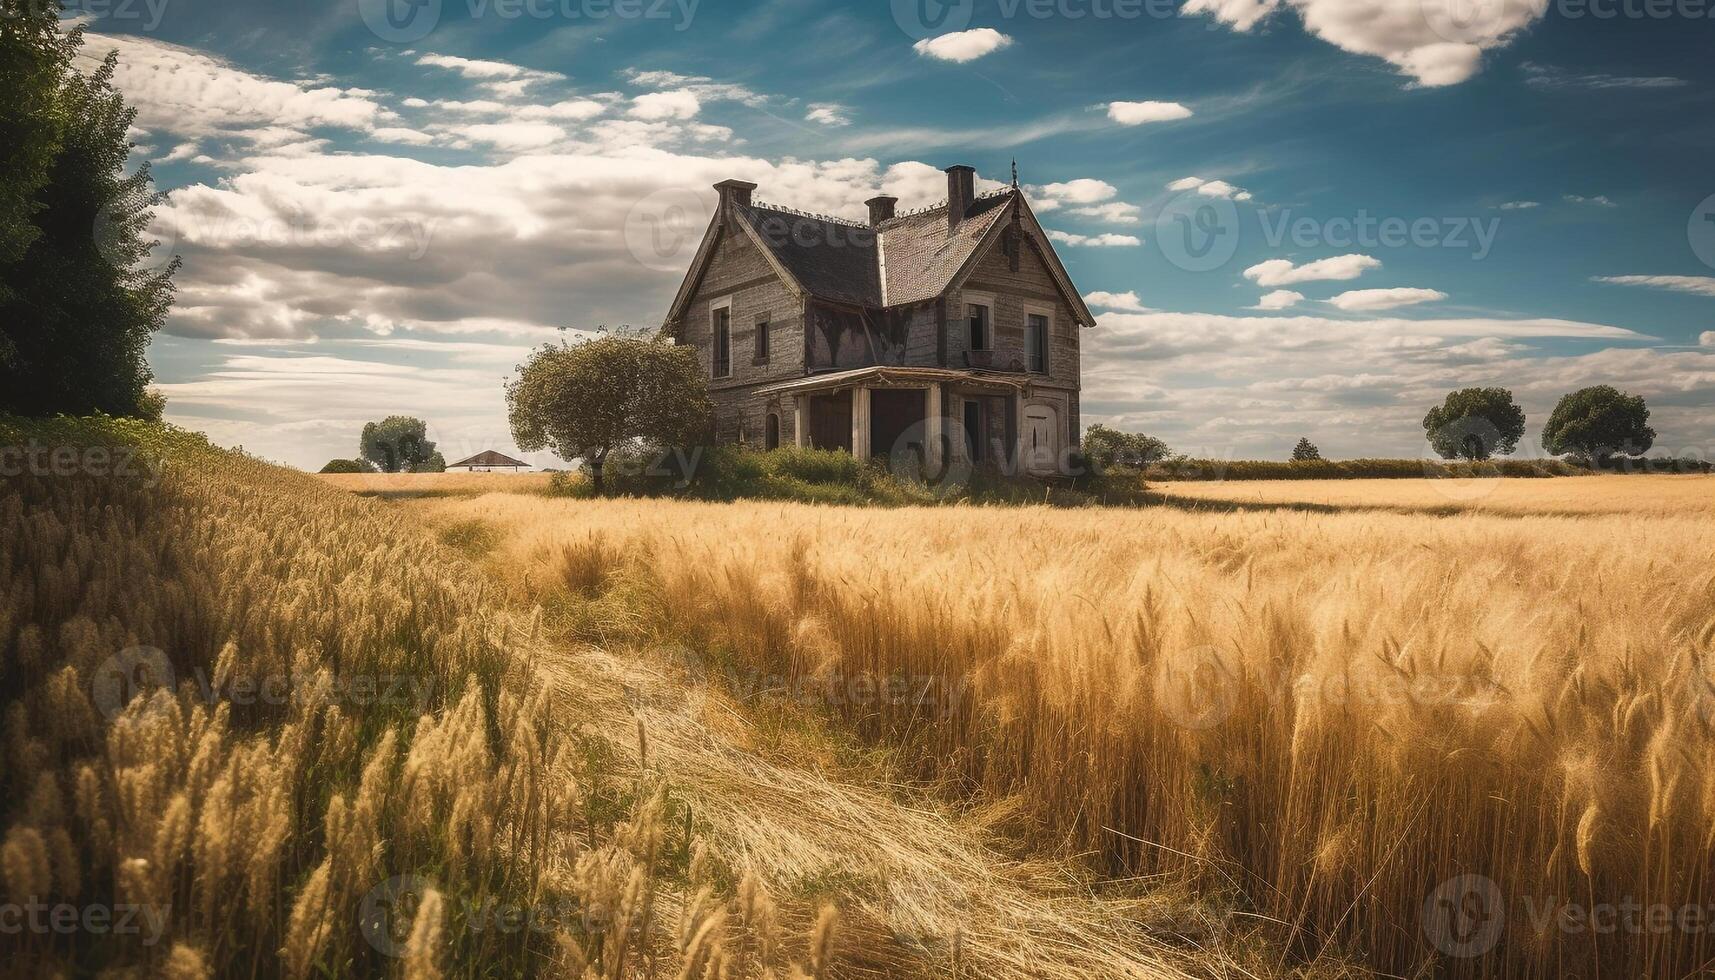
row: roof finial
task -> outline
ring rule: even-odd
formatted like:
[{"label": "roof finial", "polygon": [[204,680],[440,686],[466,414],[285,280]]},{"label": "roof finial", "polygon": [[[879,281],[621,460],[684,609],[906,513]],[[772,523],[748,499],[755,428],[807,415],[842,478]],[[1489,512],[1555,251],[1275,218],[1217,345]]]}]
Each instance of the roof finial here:
[{"label": "roof finial", "polygon": [[1015,156],[1011,163],[1011,184],[1013,189],[1017,191],[1018,185],[1018,170]]}]

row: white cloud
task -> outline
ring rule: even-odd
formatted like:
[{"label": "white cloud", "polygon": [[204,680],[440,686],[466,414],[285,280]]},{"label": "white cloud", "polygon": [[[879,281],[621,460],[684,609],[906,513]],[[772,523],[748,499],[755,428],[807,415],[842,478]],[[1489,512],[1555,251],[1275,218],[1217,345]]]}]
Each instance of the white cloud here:
[{"label": "white cloud", "polygon": [[919,40],[912,47],[919,55],[957,63],[966,63],[1007,47],[1013,43],[1010,37],[991,28],[978,28]]},{"label": "white cloud", "polygon": [[701,104],[697,95],[688,90],[674,90],[643,94],[634,98],[628,113],[632,117],[645,120],[691,119],[699,113]]},{"label": "white cloud", "polygon": [[1527,85],[1546,90],[1654,90],[1684,87],[1689,84],[1688,80],[1667,76],[1619,76],[1601,73],[1578,74],[1555,67],[1525,61],[1520,67],[1525,74]]},{"label": "white cloud", "polygon": [[1110,119],[1122,125],[1131,126],[1190,118],[1193,114],[1190,109],[1178,102],[1152,101],[1115,101],[1108,103],[1107,114]]},{"label": "white cloud", "polygon": [[533,69],[507,62],[471,59],[455,56],[432,54],[425,54],[417,57],[416,64],[447,69],[457,72],[464,78],[478,81],[487,89],[496,94],[511,98],[523,95],[526,88],[536,83],[567,80],[567,76],[558,72]]},{"label": "white cloud", "polygon": [[1700,334],[1699,341],[1700,345],[1708,348],[1715,349],[1715,331],[1705,331]]},{"label": "white cloud", "polygon": [[1617,206],[1613,201],[1604,195],[1586,196],[1569,194],[1564,196],[1564,200],[1569,203],[1606,208],[1612,208]]},{"label": "white cloud", "polygon": [[1496,0],[1474,8],[1465,0],[1188,0],[1180,10],[1185,14],[1205,14],[1240,31],[1248,31],[1283,5],[1297,11],[1307,32],[1347,52],[1383,58],[1421,86],[1441,86],[1461,83],[1479,72],[1484,51],[1508,46],[1521,32],[1545,14],[1548,0]]},{"label": "white cloud", "polygon": [[1295,291],[1283,289],[1278,289],[1262,295],[1254,309],[1272,311],[1288,308],[1304,300],[1304,295]]},{"label": "white cloud", "polygon": [[1283,286],[1313,281],[1354,279],[1367,270],[1381,267],[1380,260],[1361,254],[1349,254],[1313,261],[1299,266],[1286,259],[1271,259],[1244,269],[1243,276],[1265,287]]},{"label": "white cloud", "polygon": [[428,133],[406,127],[383,127],[375,130],[370,134],[371,138],[383,142],[397,143],[411,145],[426,145],[433,142],[434,137]]},{"label": "white cloud", "polygon": [[1448,294],[1433,289],[1402,287],[1344,291],[1326,301],[1339,309],[1347,311],[1378,311],[1446,299]]},{"label": "white cloud", "polygon": [[635,85],[645,88],[681,90],[691,92],[702,102],[735,101],[753,108],[762,107],[769,102],[768,96],[736,83],[718,82],[707,76],[685,75],[669,71],[651,70],[646,71],[633,68],[623,71],[624,76]]},{"label": "white cloud", "polygon": [[1706,296],[1715,296],[1715,277],[1678,276],[1668,275],[1623,275],[1593,277],[1593,281],[1605,283],[1651,287]]},{"label": "white cloud", "polygon": [[1135,236],[1107,233],[1090,236],[1051,230],[1046,233],[1051,240],[1071,246],[1094,247],[1118,247],[1139,246],[1143,241]]},{"label": "white cloud", "polygon": [[847,107],[837,103],[810,103],[807,107],[805,120],[832,127],[838,127],[848,125],[850,121]]},{"label": "white cloud", "polygon": [[1515,201],[1502,203],[1499,207],[1502,210],[1523,210],[1536,208],[1540,206],[1539,202],[1526,200],[1524,201]]},{"label": "white cloud", "polygon": [[1253,196],[1250,192],[1222,180],[1207,180],[1199,177],[1191,176],[1171,182],[1166,189],[1173,191],[1185,191],[1195,189],[1199,195],[1243,202],[1252,200]]},{"label": "white cloud", "polygon": [[1069,213],[1117,224],[1136,224],[1140,222],[1140,207],[1129,203],[1116,201],[1095,205],[1071,208]]},{"label": "white cloud", "polygon": [[1109,200],[1117,194],[1117,189],[1107,182],[1091,178],[1078,178],[1070,181],[1053,183],[1027,188],[1033,200],[1033,207],[1039,212],[1048,212],[1056,210],[1065,205],[1088,205]]},{"label": "white cloud", "polygon": [[169,153],[154,159],[158,163],[166,163],[189,159],[197,155],[199,147],[195,141],[178,143]]},{"label": "white cloud", "polygon": [[1142,304],[1135,291],[1128,291],[1119,293],[1103,291],[1094,291],[1083,296],[1084,302],[1093,307],[1128,312],[1144,313],[1153,311]]}]

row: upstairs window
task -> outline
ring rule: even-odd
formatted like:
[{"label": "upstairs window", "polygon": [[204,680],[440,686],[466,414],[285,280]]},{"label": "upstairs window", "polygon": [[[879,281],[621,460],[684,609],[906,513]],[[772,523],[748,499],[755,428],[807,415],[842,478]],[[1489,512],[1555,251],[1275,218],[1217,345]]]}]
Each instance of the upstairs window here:
[{"label": "upstairs window", "polygon": [[1026,326],[1026,342],[1029,372],[1047,373],[1047,355],[1049,339],[1049,317],[1039,314],[1028,314]]},{"label": "upstairs window", "polygon": [[731,375],[731,308],[723,307],[713,311],[712,338],[712,374],[714,378],[724,378]]},{"label": "upstairs window", "polygon": [[991,322],[990,307],[979,304],[969,304],[967,308],[969,321],[969,349],[977,351],[986,351],[991,349]]},{"label": "upstairs window", "polygon": [[764,364],[768,362],[770,354],[769,319],[765,316],[758,319],[755,325],[755,338],[754,361],[758,364]]}]

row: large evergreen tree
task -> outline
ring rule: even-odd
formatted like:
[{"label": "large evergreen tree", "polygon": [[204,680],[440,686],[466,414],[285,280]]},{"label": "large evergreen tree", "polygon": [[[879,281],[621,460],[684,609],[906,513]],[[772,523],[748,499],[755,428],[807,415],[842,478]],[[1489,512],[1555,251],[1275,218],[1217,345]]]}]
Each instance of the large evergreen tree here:
[{"label": "large evergreen tree", "polygon": [[177,260],[155,269],[141,267],[154,243],[144,235],[156,200],[147,163],[128,176],[125,171],[131,145],[126,133],[136,114],[110,84],[117,56],[112,54],[89,76],[73,70],[71,59],[80,42],[81,28],[61,35],[54,5],[24,0],[0,0],[0,83],[7,91],[0,115],[0,319],[5,335],[0,348],[0,410],[29,415],[106,413],[118,415],[159,415],[161,400],[146,390],[152,377],[144,355],[151,334],[162,325],[171,304]]}]

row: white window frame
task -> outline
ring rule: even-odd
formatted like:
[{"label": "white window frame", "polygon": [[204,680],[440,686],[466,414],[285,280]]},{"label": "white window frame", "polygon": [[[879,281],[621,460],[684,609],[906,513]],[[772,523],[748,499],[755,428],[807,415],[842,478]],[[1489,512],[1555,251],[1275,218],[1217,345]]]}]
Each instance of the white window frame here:
[{"label": "white window frame", "polygon": [[973,305],[985,307],[989,313],[987,328],[986,347],[967,347],[968,350],[990,352],[995,351],[997,311],[994,294],[970,291],[961,293],[962,312],[961,319],[965,324],[965,341],[968,346],[970,337],[969,320],[969,307]]},{"label": "white window frame", "polygon": [[[1051,349],[1055,326],[1055,316],[1053,307],[1037,303],[1026,302],[1023,306],[1025,341],[1026,369],[1028,373],[1049,374],[1053,366]],[[1046,320],[1046,328],[1043,338],[1043,369],[1037,373],[1028,363],[1029,355],[1029,335],[1030,325],[1029,318],[1034,315],[1041,316]]]},{"label": "white window frame", "polygon": [[[729,295],[710,301],[709,309],[711,380],[720,380],[732,378],[735,372],[734,358],[732,354],[733,330],[733,297]],[[717,356],[717,312],[722,309],[727,310],[727,369],[725,374],[714,373],[718,365]]]}]

